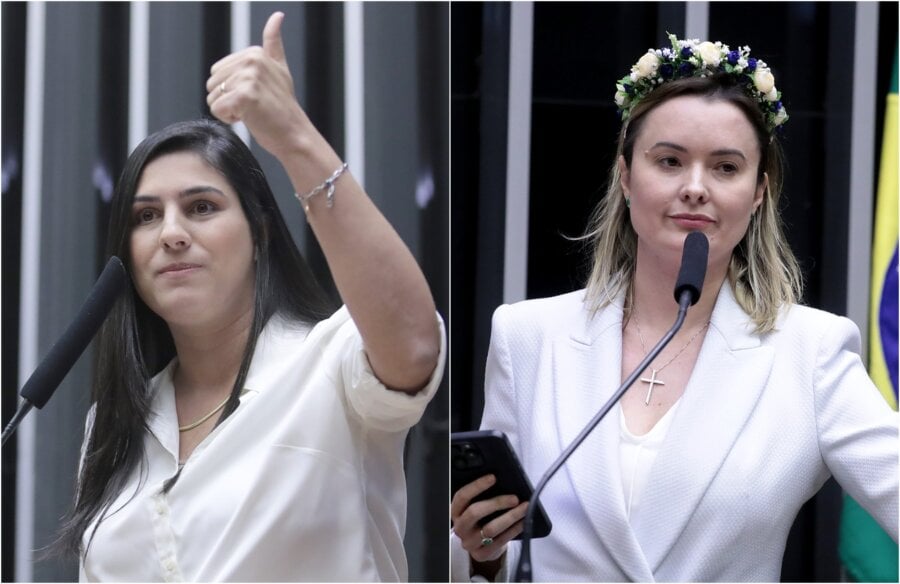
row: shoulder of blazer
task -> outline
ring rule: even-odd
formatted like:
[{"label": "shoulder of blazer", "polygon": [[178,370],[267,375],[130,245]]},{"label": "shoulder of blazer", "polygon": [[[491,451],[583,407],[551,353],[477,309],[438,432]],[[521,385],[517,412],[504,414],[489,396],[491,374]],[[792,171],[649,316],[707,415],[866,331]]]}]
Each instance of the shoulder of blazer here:
[{"label": "shoulder of blazer", "polygon": [[823,310],[801,305],[793,305],[784,309],[778,319],[775,331],[764,336],[783,337],[793,338],[797,342],[808,342],[812,345],[818,345],[822,338],[832,336],[846,340],[851,348],[855,348],[855,352],[859,353],[861,349],[859,329],[855,322],[846,317],[834,314]]},{"label": "shoulder of blazer", "polygon": [[582,289],[556,296],[522,301],[512,304],[501,305],[495,310],[492,323],[493,328],[512,335],[525,335],[533,339],[536,335],[553,337],[560,333],[569,334],[574,327],[583,327],[588,314],[584,300],[586,292]]}]

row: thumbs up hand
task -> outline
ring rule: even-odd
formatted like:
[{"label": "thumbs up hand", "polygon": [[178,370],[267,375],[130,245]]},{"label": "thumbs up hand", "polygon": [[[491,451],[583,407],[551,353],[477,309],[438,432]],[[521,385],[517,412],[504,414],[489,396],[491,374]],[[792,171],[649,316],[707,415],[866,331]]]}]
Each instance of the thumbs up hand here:
[{"label": "thumbs up hand", "polygon": [[297,140],[310,133],[318,134],[297,101],[294,91],[293,81],[286,59],[280,30],[285,14],[277,12],[270,16],[264,28],[262,47],[255,46],[230,54],[214,64],[206,84],[208,104],[213,115],[227,124],[243,121],[254,138],[260,145],[278,158],[297,147]]}]

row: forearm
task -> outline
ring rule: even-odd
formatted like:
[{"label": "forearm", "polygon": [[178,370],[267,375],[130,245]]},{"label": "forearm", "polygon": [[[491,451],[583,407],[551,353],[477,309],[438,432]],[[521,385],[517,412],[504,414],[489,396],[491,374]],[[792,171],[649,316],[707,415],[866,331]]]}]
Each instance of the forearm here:
[{"label": "forearm", "polygon": [[[392,389],[415,391],[424,386],[436,365],[440,346],[439,331],[435,316],[435,306],[427,283],[413,256],[398,235],[357,182],[350,169],[335,181],[334,207],[328,208],[325,191],[308,200],[307,219],[322,249],[339,292],[362,336],[370,363],[375,373],[384,384]],[[289,176],[297,193],[305,194],[320,184],[342,165],[342,161],[313,127],[277,155]]]}]

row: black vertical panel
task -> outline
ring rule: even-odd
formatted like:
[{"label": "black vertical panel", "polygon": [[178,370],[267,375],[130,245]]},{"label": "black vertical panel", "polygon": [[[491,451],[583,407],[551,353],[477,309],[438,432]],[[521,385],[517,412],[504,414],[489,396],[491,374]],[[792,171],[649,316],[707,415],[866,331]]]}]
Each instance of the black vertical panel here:
[{"label": "black vertical panel", "polygon": [[473,421],[478,422],[483,408],[484,365],[487,354],[491,317],[496,307],[502,302],[505,230],[503,226],[505,214],[509,86],[510,5],[499,3],[484,4],[482,22],[483,67],[480,78],[481,94],[479,127],[481,136],[481,148],[479,154],[479,172],[477,220],[477,237],[479,252],[475,258],[476,296],[474,311],[474,368],[471,385],[475,392]]},{"label": "black vertical panel", "polygon": [[[821,265],[825,193],[826,141],[825,107],[831,91],[837,89],[828,85],[832,58],[842,61],[845,57],[835,54],[842,52],[852,56],[852,25],[846,37],[831,45],[828,31],[833,17],[827,3],[808,3],[759,2],[753,8],[768,26],[756,26],[747,19],[743,10],[710,4],[710,37],[730,45],[750,45],[752,55],[763,59],[771,67],[786,107],[791,117],[781,134],[787,165],[781,207],[789,241],[807,276],[806,302],[820,307]],[[851,68],[833,69],[848,87],[847,76]],[[849,124],[849,110],[846,110],[844,123]],[[846,182],[841,196],[846,198]]]},{"label": "black vertical panel", "polygon": [[[0,251],[2,262],[2,354],[2,366],[2,424],[4,428],[15,411],[18,399],[19,311],[22,193],[26,20],[27,4],[4,2],[2,6],[2,85],[5,89],[0,96],[2,120],[2,206],[0,212],[2,223],[2,245]],[[17,441],[14,435],[5,445],[2,459],[2,510],[0,516],[2,527],[2,549],[0,553],[0,579],[6,582],[13,581],[15,566],[15,530]]]},{"label": "black vertical panel", "polygon": [[[341,147],[345,142],[343,111],[344,98],[343,7],[340,3],[323,2],[306,4],[306,43],[304,48],[306,73],[305,84],[311,89],[306,92],[303,107],[319,131],[340,155]],[[335,302],[339,302],[340,298],[319,244],[311,230],[306,230],[305,256],[320,282]]]},{"label": "black vertical panel", "polygon": [[[466,8],[458,17],[454,14],[452,27],[455,45],[458,32],[468,61],[453,69],[453,121],[457,125],[456,110],[475,126],[466,130],[458,149],[454,132],[453,176],[460,176],[461,184],[455,187],[454,206],[451,217],[454,233],[453,264],[454,268],[453,297],[466,312],[457,311],[452,334],[454,393],[454,429],[469,429],[479,424],[483,407],[484,365],[486,359],[492,313],[503,299],[504,229],[506,179],[510,21],[510,4],[486,3]],[[457,362],[464,359],[468,362],[458,368]],[[454,6],[454,13],[463,6]],[[469,376],[461,374],[467,368]]]},{"label": "black vertical panel", "polygon": [[475,337],[473,342],[475,365],[471,383],[476,392],[474,421],[479,421],[483,405],[484,365],[487,355],[491,317],[496,307],[502,302],[505,230],[503,226],[505,214],[509,86],[510,5],[503,3],[486,3],[483,9],[482,26],[483,68],[481,72],[481,95],[479,124],[481,139],[477,219],[477,235],[479,251],[475,259],[476,297],[474,316]]},{"label": "black vertical panel", "polygon": [[114,187],[123,168],[128,154],[129,94],[129,53],[130,7],[128,3],[101,3],[100,8],[100,38],[97,114],[97,157],[93,172],[97,209],[96,265],[101,269],[105,262],[106,241],[110,212],[110,201]]},{"label": "black vertical panel", "polygon": [[[434,187],[433,197],[419,214],[419,262],[430,285],[437,309],[444,317],[449,329],[449,224],[449,179],[448,118],[449,6],[445,2],[418,4],[416,20],[417,62],[417,98],[419,114],[419,177],[431,175]],[[425,555],[423,559],[424,573],[410,575],[411,580],[446,582],[448,577],[449,549],[447,545],[447,509],[449,477],[448,437],[449,375],[445,375],[442,383],[427,409],[417,429],[426,448],[424,454],[427,483],[426,499],[420,524],[424,526]]]},{"label": "black vertical panel", "polygon": [[[658,31],[683,29],[683,11],[666,4],[640,3],[536,3],[534,17],[533,89],[527,296],[533,298],[555,295],[582,287],[589,271],[590,251],[582,244],[568,239],[584,234],[589,215],[605,192],[608,172],[614,161],[617,135],[620,124],[614,101],[615,81],[628,73],[632,64],[651,46],[661,46]],[[667,22],[658,12],[664,9],[667,19],[676,16],[682,20]],[[627,28],[627,36],[619,33]]]},{"label": "black vertical panel", "polygon": [[[658,4],[657,28],[656,37],[659,41],[654,47],[667,46],[667,37],[669,33],[674,34],[679,38],[685,38],[686,3],[680,2],[662,2]],[[626,75],[624,71],[619,77]]]},{"label": "black vertical panel", "polygon": [[[202,20],[203,24],[203,32],[202,59],[199,74],[205,90],[205,82],[210,73],[210,69],[214,63],[231,53],[231,8],[229,2],[205,2],[203,6]],[[203,95],[203,101],[200,105],[202,111],[208,113],[208,108],[206,100],[206,91]]]},{"label": "black vertical panel", "polygon": [[[876,135],[875,144],[878,154],[872,158],[874,177],[879,178],[880,166],[880,153],[883,141],[884,125],[884,118],[886,106],[886,97],[889,93],[894,63],[897,58],[898,40],[898,23],[900,19],[898,15],[898,9],[900,2],[893,1],[889,2],[879,2],[878,69],[875,98],[876,108]],[[873,211],[873,224],[875,219]]]},{"label": "black vertical panel", "polygon": [[483,362],[475,362],[472,344],[474,336],[474,313],[476,297],[475,259],[478,253],[477,225],[479,161],[481,149],[478,130],[480,96],[480,74],[482,63],[482,7],[476,3],[461,2],[452,4],[451,17],[450,109],[451,113],[451,169],[452,205],[450,210],[451,226],[451,274],[452,320],[450,328],[451,380],[451,429],[455,431],[471,429],[477,425],[481,412],[473,403],[473,396],[482,390],[473,385],[474,372],[485,367]]}]

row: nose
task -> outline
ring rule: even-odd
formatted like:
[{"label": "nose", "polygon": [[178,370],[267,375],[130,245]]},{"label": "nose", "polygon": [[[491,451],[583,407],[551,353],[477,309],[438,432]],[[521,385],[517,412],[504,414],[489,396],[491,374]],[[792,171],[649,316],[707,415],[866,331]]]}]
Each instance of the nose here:
[{"label": "nose", "polygon": [[164,248],[172,250],[179,250],[188,248],[191,244],[191,238],[188,230],[186,229],[177,213],[171,213],[166,216],[163,221],[160,233],[160,245]]},{"label": "nose", "polygon": [[685,174],[685,183],[682,187],[680,195],[683,201],[696,204],[708,202],[709,193],[706,187],[706,176],[704,168],[700,165],[695,165],[690,168],[689,172]]}]

